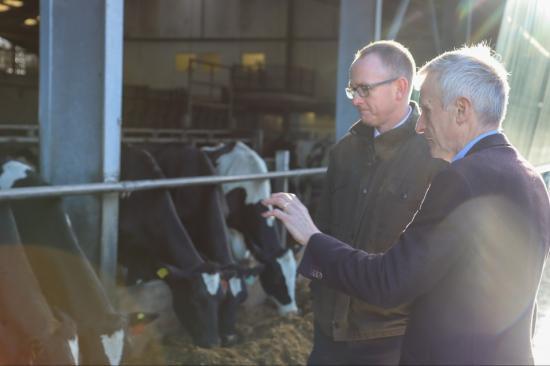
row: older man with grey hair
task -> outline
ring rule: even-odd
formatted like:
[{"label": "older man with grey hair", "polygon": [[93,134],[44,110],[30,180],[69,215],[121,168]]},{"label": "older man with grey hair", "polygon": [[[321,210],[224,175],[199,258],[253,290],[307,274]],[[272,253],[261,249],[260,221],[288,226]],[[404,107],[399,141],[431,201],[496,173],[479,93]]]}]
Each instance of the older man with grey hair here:
[{"label": "older man with grey hair", "polygon": [[432,156],[448,160],[451,164],[434,178],[419,211],[397,242],[384,254],[372,254],[356,249],[319,231],[305,208],[293,194],[277,193],[265,202],[279,207],[266,214],[281,219],[295,239],[307,247],[298,271],[304,276],[317,279],[322,284],[383,307],[391,307],[404,302],[412,301],[412,308],[403,343],[400,362],[406,364],[532,364],[531,337],[531,322],[536,294],[550,243],[550,202],[542,179],[509,142],[499,127],[505,115],[509,88],[506,71],[487,46],[479,45],[445,53],[427,63],[419,72],[424,78],[421,89],[421,115],[417,123],[417,132],[425,134]]}]

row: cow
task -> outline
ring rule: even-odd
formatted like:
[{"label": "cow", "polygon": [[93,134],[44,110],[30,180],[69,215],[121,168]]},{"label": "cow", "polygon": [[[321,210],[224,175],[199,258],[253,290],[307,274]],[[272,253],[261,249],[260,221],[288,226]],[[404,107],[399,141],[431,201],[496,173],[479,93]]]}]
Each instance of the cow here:
[{"label": "cow", "polygon": [[[192,241],[199,252],[205,257],[226,269],[228,274],[222,281],[225,290],[219,313],[219,331],[223,346],[229,346],[238,342],[238,338],[235,325],[238,306],[246,299],[247,295],[244,277],[251,275],[259,269],[254,268],[247,271],[237,266],[231,254],[229,246],[229,237],[225,220],[226,210],[225,199],[220,188],[215,185],[199,185],[201,186],[177,187],[169,190],[175,205],[178,216],[188,231]],[[205,153],[201,150],[192,146],[174,143],[149,148],[165,176],[169,178],[199,176],[210,176],[215,175],[215,170]]]},{"label": "cow", "polygon": [[[279,313],[283,315],[298,312],[295,297],[296,263],[292,249],[282,247],[277,227],[272,219],[265,219],[261,214],[267,210],[260,201],[270,196],[271,190],[269,180],[263,181],[242,181],[222,184],[222,188],[225,195],[229,211],[227,222],[229,227],[237,231],[232,237],[237,239],[241,233],[247,247],[256,259],[265,266],[259,277],[263,288],[269,297],[277,306]],[[267,173],[267,168],[265,163],[257,153],[241,141],[213,147],[202,147],[215,165],[217,174],[222,176]]]},{"label": "cow", "polygon": [[[165,189],[155,189],[134,192],[120,200],[118,257],[121,264],[127,268],[126,284],[130,285],[156,279],[163,279],[171,289],[173,306],[177,318],[189,332],[195,344],[207,348],[219,345],[218,318],[220,303],[223,299],[221,283],[223,271],[219,265],[203,259],[193,244],[189,234],[179,218],[171,196]],[[121,180],[161,179],[166,177],[151,154],[143,149],[123,144],[121,159]]]},{"label": "cow", "polygon": [[5,203],[0,203],[0,269],[0,324],[0,364],[5,365],[21,364],[74,365],[78,364],[78,337],[75,324],[66,314],[59,310],[53,310],[44,296],[22,246],[16,223],[9,205]]},{"label": "cow", "polygon": [[[10,205],[26,256],[48,305],[67,314],[76,323],[81,363],[90,364],[119,365],[129,350],[126,346],[129,326],[134,321],[133,315],[121,314],[115,311],[97,275],[82,250],[74,233],[68,216],[63,210],[61,197],[14,200]],[[0,181],[0,189],[42,186],[46,184],[33,168],[19,161],[10,160],[1,164]],[[151,318],[147,315],[146,322]]]}]

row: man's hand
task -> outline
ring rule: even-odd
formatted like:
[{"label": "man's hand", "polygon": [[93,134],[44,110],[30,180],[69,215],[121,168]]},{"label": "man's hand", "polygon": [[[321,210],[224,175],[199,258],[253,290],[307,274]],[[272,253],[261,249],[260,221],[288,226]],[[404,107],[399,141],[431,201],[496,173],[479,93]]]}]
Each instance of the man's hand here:
[{"label": "man's hand", "polygon": [[305,245],[313,234],[319,233],[320,231],[315,225],[307,209],[294,194],[281,192],[272,194],[269,198],[263,200],[262,203],[267,206],[270,205],[277,207],[263,213],[263,217],[275,217],[283,222],[286,228],[296,241],[302,245]]}]

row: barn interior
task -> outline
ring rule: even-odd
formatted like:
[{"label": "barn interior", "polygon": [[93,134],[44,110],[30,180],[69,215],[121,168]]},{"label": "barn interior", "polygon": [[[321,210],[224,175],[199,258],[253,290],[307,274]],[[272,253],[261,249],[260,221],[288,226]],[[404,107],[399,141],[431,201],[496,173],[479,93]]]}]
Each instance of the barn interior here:
[{"label": "barn interior", "polygon": [[[550,164],[550,125],[545,120],[550,111],[550,7],[545,0],[221,0],[97,0],[75,1],[49,0],[0,0],[0,150],[12,152],[33,151],[36,159],[29,157],[50,185],[62,186],[120,182],[121,143],[148,144],[182,143],[199,147],[243,140],[265,160],[270,171],[276,169],[277,151],[291,151],[281,169],[325,168],[327,150],[359,117],[343,91],[348,82],[348,68],[356,50],[374,40],[393,39],[409,47],[418,67],[442,52],[468,44],[486,42],[501,55],[511,74],[512,93],[504,128],[510,138],[535,165]],[[117,234],[119,193],[111,192],[65,196],[64,204],[83,250],[105,283],[114,283],[117,272]],[[190,363],[264,362],[305,363],[305,354],[301,349],[295,359],[240,358],[225,351],[212,358],[173,338],[168,343],[198,354]],[[323,176],[317,173],[310,178],[290,177],[290,189],[298,189],[300,180],[310,182],[308,206],[314,210]],[[550,300],[540,302],[548,306],[537,325],[538,345],[550,336]],[[540,346],[537,363],[550,362],[550,354],[545,355]],[[273,186],[284,187],[280,180],[272,179]],[[184,362],[172,354],[171,363]],[[288,328],[294,322],[280,320]]]}]

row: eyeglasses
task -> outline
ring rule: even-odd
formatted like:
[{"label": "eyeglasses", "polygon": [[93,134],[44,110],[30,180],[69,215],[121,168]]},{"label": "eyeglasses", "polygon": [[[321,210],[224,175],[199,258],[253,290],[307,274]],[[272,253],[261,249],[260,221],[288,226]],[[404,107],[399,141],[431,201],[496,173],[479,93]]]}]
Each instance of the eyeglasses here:
[{"label": "eyeglasses", "polygon": [[370,91],[376,87],[386,84],[390,83],[398,79],[398,77],[397,77],[371,84],[362,84],[352,88],[349,84],[345,89],[345,91],[347,98],[352,99],[357,96],[364,98],[369,97]]}]

